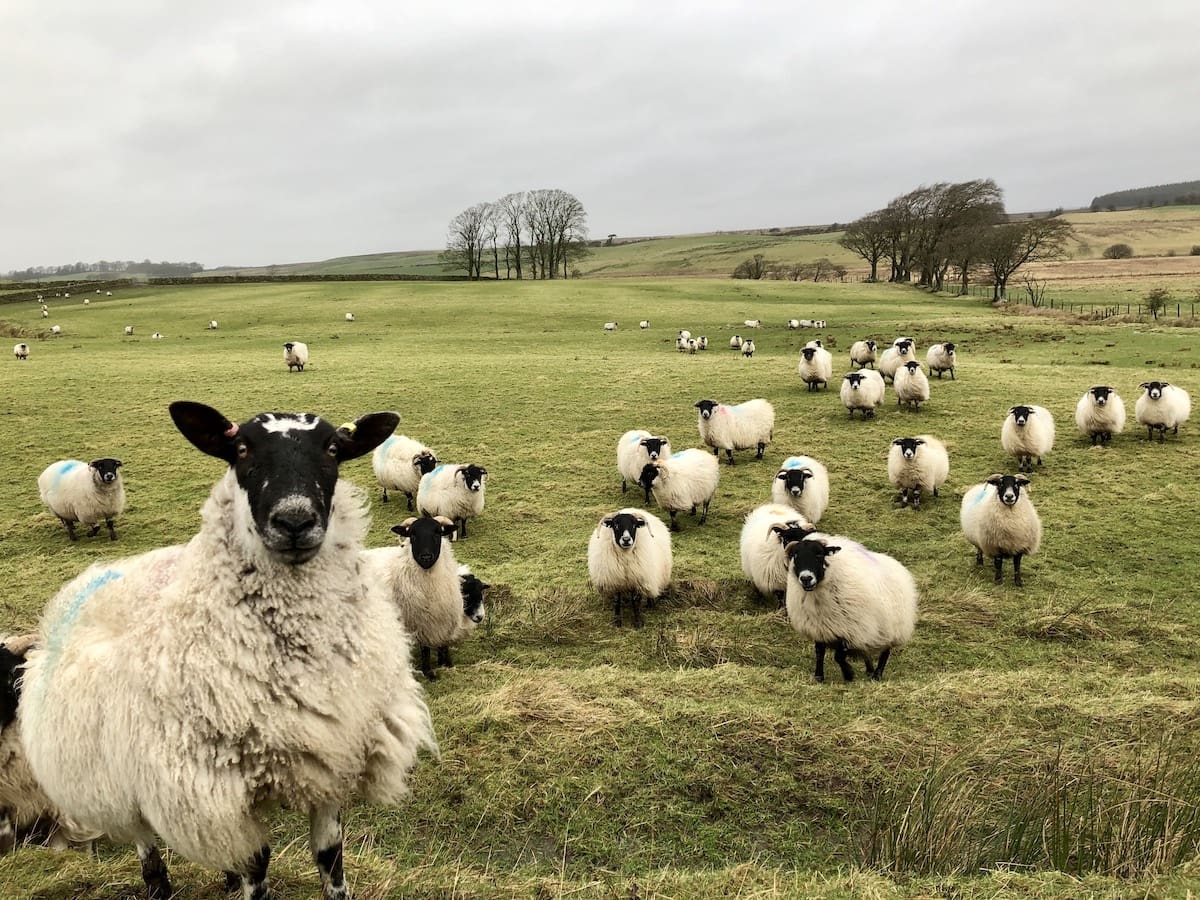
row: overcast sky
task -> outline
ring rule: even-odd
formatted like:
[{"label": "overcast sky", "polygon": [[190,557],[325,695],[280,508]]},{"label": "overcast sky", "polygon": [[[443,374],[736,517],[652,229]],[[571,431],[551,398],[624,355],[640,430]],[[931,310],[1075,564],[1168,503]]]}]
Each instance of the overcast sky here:
[{"label": "overcast sky", "polygon": [[439,0],[204,0],[200,2],[4,0],[0,11],[0,270],[102,259],[198,260],[208,266],[316,260],[345,254],[443,247],[447,220],[466,206],[521,189],[560,187],[583,201],[592,234],[648,235],[849,220],[922,183],[992,176],[1004,191],[1009,211],[1083,205],[1102,192],[1200,177],[1200,5],[1192,0],[1046,0],[743,2],[628,0]]}]

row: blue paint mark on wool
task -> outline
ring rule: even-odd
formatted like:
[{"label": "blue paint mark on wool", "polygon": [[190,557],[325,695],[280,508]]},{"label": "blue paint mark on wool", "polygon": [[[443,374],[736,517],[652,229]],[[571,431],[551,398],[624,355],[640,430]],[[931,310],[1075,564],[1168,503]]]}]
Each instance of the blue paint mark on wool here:
[{"label": "blue paint mark on wool", "polygon": [[638,443],[642,439],[640,435],[634,435],[629,442],[632,443]]},{"label": "blue paint mark on wool", "polygon": [[808,457],[797,457],[795,458],[790,458],[785,461],[783,468],[788,469],[800,468],[804,466],[808,463]]},{"label": "blue paint mark on wool", "polygon": [[977,506],[984,500],[987,494],[987,485],[981,485],[980,488],[972,502],[972,507]]},{"label": "blue paint mark on wool", "polygon": [[61,652],[67,636],[87,601],[102,587],[122,577],[122,572],[112,569],[106,569],[88,581],[71,601],[58,621],[54,623],[47,640],[47,672],[51,670]]},{"label": "blue paint mark on wool", "polygon": [[418,497],[429,492],[429,485],[430,485],[433,479],[447,467],[443,464],[436,467],[426,476],[421,478],[418,489]]},{"label": "blue paint mark on wool", "polygon": [[672,454],[671,458],[673,459],[681,457],[686,452],[683,450],[676,452]]},{"label": "blue paint mark on wool", "polygon": [[85,465],[81,462],[76,460],[68,460],[59,464],[57,469],[54,474],[50,489],[51,493],[57,491],[60,482],[64,475],[79,466]]},{"label": "blue paint mark on wool", "polygon": [[390,447],[396,442],[397,438],[394,436],[390,436],[380,445],[377,451],[381,456],[386,455]]}]

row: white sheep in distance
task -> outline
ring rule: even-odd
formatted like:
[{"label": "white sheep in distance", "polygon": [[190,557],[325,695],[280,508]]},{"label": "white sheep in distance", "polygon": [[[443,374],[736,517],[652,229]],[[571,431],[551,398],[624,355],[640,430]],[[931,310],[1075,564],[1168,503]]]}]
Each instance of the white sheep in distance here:
[{"label": "white sheep in distance", "polygon": [[29,344],[21,342],[14,345],[13,350],[15,359],[20,360],[27,360],[30,352]]},{"label": "white sheep in distance", "polygon": [[296,341],[288,341],[283,344],[284,352],[284,361],[287,366],[290,374],[294,368],[302,373],[308,362],[309,356],[308,348],[305,343]]},{"label": "white sheep in distance", "polygon": [[774,597],[781,605],[786,591],[788,561],[784,544],[801,539],[817,529],[790,506],[772,503],[757,507],[747,515],[740,535],[740,554],[743,573],[752,582],[759,593],[766,597]]},{"label": "white sheep in distance", "polygon": [[704,444],[714,449],[714,455],[719,455],[720,450],[725,450],[729,465],[734,465],[733,451],[757,448],[756,458],[762,460],[766,446],[772,441],[775,415],[773,406],[764,399],[758,398],[736,405],[727,405],[711,400],[700,400],[694,406],[698,411],[698,430]]},{"label": "white sheep in distance", "polygon": [[697,352],[698,346],[698,341],[694,338],[690,339],[686,342],[687,346],[686,348],[689,354],[693,355]]},{"label": "white sheep in distance", "polygon": [[481,514],[484,507],[488,470],[476,464],[462,465],[439,464],[429,472],[421,476],[416,499],[417,511],[423,515],[434,516],[443,516],[455,522],[458,529],[452,540],[467,538],[467,521]]},{"label": "white sheep in distance", "polygon": [[756,351],[755,342],[751,339],[747,339],[742,344],[741,351],[743,358],[751,358]]},{"label": "white sheep in distance", "polygon": [[208,330],[218,330],[218,324],[216,320],[210,320],[208,324]]},{"label": "white sheep in distance", "polygon": [[885,384],[881,375],[873,369],[863,369],[859,371],[845,375],[840,391],[841,402],[848,410],[851,419],[856,409],[860,411],[863,419],[874,416],[876,408],[880,407],[884,401]]},{"label": "white sheep in distance", "polygon": [[151,334],[151,340],[160,340],[164,337],[162,333],[157,331]]},{"label": "white sheep in distance", "polygon": [[877,355],[877,344],[873,339],[858,340],[851,346],[849,355],[852,364],[863,368],[869,365],[874,368]]},{"label": "white sheep in distance", "polygon": [[[617,443],[617,468],[621,477],[622,493],[627,491],[628,481],[636,483],[647,463],[656,461],[662,457],[669,456],[671,452],[669,440],[642,429],[635,429],[624,432]],[[649,492],[645,498],[649,503]]]},{"label": "white sheep in distance", "polygon": [[355,315],[351,312],[347,312],[344,317],[346,322],[355,322]]},{"label": "white sheep in distance", "polygon": [[132,336],[134,333],[134,326],[125,326],[124,331],[125,336]]},{"label": "white sheep in distance", "polygon": [[648,329],[650,324],[649,320],[641,320],[639,323],[639,328],[643,330]]},{"label": "white sheep in distance", "polygon": [[89,305],[90,303],[90,299],[85,297],[82,301],[83,305]]},{"label": "white sheep in distance", "polygon": [[603,327],[606,332],[611,332],[617,330],[618,326],[618,322],[614,321],[610,322],[606,322]]},{"label": "white sheep in distance", "polygon": [[438,462],[436,454],[422,443],[404,435],[392,435],[377,447],[372,456],[373,471],[382,491],[382,502],[389,502],[388,490],[401,491],[406,495],[408,509],[413,510],[414,496],[418,489],[422,476],[435,468]]},{"label": "white sheep in distance", "polygon": [[59,335],[63,332],[61,326],[57,325],[52,325],[50,331],[52,335]]},{"label": "white sheep in distance", "polygon": [[587,557],[589,577],[594,588],[602,598],[613,600],[614,626],[620,627],[622,623],[621,611],[622,603],[627,603],[631,610],[631,624],[636,628],[642,627],[642,601],[649,607],[665,592],[670,583],[673,563],[670,533],[660,519],[645,510],[634,508],[625,508],[601,518],[589,540]]},{"label": "white sheep in distance", "polygon": [[1186,390],[1164,381],[1141,382],[1140,386],[1145,392],[1136,400],[1135,411],[1136,422],[1148,428],[1148,440],[1152,440],[1155,430],[1159,431],[1160,443],[1164,442],[1166,431],[1171,428],[1174,434],[1178,434],[1179,425],[1187,421],[1190,416],[1191,407],[1190,396]]},{"label": "white sheep in distance", "polygon": [[935,437],[926,434],[907,438],[899,438],[892,441],[888,456],[888,477],[892,485],[900,489],[899,499],[902,506],[912,505],[914,509],[919,508],[922,491],[938,496],[938,488],[947,481],[949,470],[949,460],[945,445]]},{"label": "white sheep in distance", "polygon": [[1076,424],[1081,434],[1090,437],[1092,446],[1098,444],[1107,445],[1114,434],[1118,434],[1123,430],[1126,419],[1126,412],[1124,403],[1114,388],[1107,386],[1093,386],[1081,397],[1076,406],[1075,418]]},{"label": "white sheep in distance", "polygon": [[957,360],[955,344],[950,341],[931,345],[927,351],[926,362],[931,376],[936,372],[940,380],[943,373],[949,371],[952,380],[956,380],[955,371]]},{"label": "white sheep in distance", "polygon": [[729,347],[732,350],[737,351],[741,349],[743,344],[743,340],[741,336],[736,334],[730,338]]},{"label": "white sheep in distance", "polygon": [[828,382],[832,376],[832,356],[830,352],[819,346],[815,346],[811,343],[800,351],[801,357],[798,364],[798,373],[801,380],[805,382],[809,392],[817,391],[820,386],[828,387]]},{"label": "white sheep in distance", "polygon": [[681,353],[687,352],[691,339],[689,338],[678,337],[676,340],[676,349]]},{"label": "white sheep in distance", "polygon": [[964,493],[960,513],[960,522],[963,534],[976,549],[976,563],[981,566],[985,555],[994,559],[995,583],[1002,583],[1002,563],[1005,558],[1013,558],[1014,585],[1022,587],[1021,559],[1038,551],[1042,535],[1042,523],[1028,496],[1029,479],[1021,476],[995,474],[982,483],[974,485]]},{"label": "white sheep in distance", "polygon": [[920,403],[928,401],[930,396],[930,386],[924,372],[916,360],[910,360],[896,369],[893,378],[894,389],[897,399],[897,405],[907,405],[913,409],[919,409]]},{"label": "white sheep in distance", "polygon": [[678,340],[685,342],[690,339],[691,339],[692,335],[690,331],[685,329],[681,329],[678,333]]},{"label": "white sheep in distance", "polygon": [[1001,433],[1001,444],[1004,451],[1018,458],[1020,471],[1032,472],[1034,459],[1040,467],[1053,446],[1055,438],[1055,424],[1052,414],[1043,407],[1035,405],[1018,405],[1011,407],[1003,423]]},{"label": "white sheep in distance", "polygon": [[820,521],[828,506],[830,487],[827,469],[823,464],[808,456],[791,456],[785,460],[773,479],[771,494],[774,503],[789,507],[802,515],[806,520],[815,524]]},{"label": "white sheep in distance", "polygon": [[326,897],[346,897],[339,806],[355,793],[378,805],[398,803],[408,791],[409,774],[422,747],[436,751],[429,714],[409,664],[410,640],[383,589],[361,577],[360,551],[369,524],[364,493],[337,475],[339,464],[369,453],[396,427],[395,413],[373,413],[339,428],[313,415],[264,413],[238,425],[202,403],[176,402],[169,409],[178,429],[195,447],[227,464],[201,511],[201,529],[188,543],[91,566],[49,601],[38,629],[38,645],[28,654],[19,713],[22,743],[32,772],[50,800],[78,826],[136,843],[150,897],[172,896],[169,874],[154,844],[160,838],[181,856],[199,865],[240,875],[244,897],[266,897],[270,851],[263,816],[279,806],[308,811],[313,851]]},{"label": "white sheep in distance", "polygon": [[708,337],[701,335],[697,340],[697,344],[699,349],[703,351],[707,350],[708,346]]},{"label": "white sheep in distance", "polygon": [[41,311],[41,317],[44,318],[48,318],[49,314],[49,313],[48,309],[44,308]]},{"label": "white sheep in distance", "polygon": [[787,322],[787,330],[795,330],[800,328],[800,321],[796,319],[789,319]]},{"label": "white sheep in distance", "polygon": [[899,367],[911,360],[915,360],[917,351],[913,339],[904,337],[896,339],[891,347],[887,348],[879,358],[878,363],[878,370],[885,378],[894,380],[895,373]]},{"label": "white sheep in distance", "polygon": [[638,480],[639,485],[652,494],[657,504],[670,513],[670,531],[680,531],[676,515],[681,512],[689,512],[695,516],[700,509],[699,525],[706,523],[710,502],[715,495],[719,480],[719,465],[716,459],[702,450],[692,448],[677,452],[656,462],[646,463]]},{"label": "white sheep in distance", "polygon": [[912,574],[893,557],[872,551],[848,538],[815,533],[786,547],[789,560],[786,605],[790,624],[803,637],[814,642],[816,681],[824,682],[824,659],[827,647],[832,646],[845,682],[855,678],[847,657],[854,654],[864,661],[868,677],[880,681],[892,650],[909,642],[915,628],[919,592]]},{"label": "white sheep in distance", "polygon": [[761,327],[761,319],[755,319],[751,320],[747,319],[749,320],[744,320],[744,326],[748,328],[754,328],[756,329]]},{"label": "white sheep in distance", "polygon": [[73,523],[78,522],[89,527],[88,537],[93,537],[99,532],[102,523],[107,525],[111,541],[117,540],[113,519],[124,511],[125,492],[119,469],[123,462],[114,458],[100,458],[87,463],[76,460],[60,460],[46,467],[38,478],[39,495],[43,503],[66,527],[71,541],[78,540]]}]

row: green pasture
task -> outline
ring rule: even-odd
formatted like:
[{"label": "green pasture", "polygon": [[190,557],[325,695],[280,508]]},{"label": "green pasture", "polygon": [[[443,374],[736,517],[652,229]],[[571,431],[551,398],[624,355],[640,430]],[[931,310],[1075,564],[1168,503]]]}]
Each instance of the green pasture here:
[{"label": "green pasture", "polygon": [[[429,443],[444,462],[485,464],[491,474],[485,511],[455,553],[494,585],[487,624],[456,654],[457,666],[427,688],[443,756],[418,765],[411,803],[397,810],[352,806],[347,810],[347,872],[358,897],[1182,897],[1200,890],[1200,662],[1196,510],[1200,509],[1200,421],[1158,445],[1132,422],[1139,381],[1169,380],[1200,396],[1194,328],[1088,324],[1001,312],[977,298],[953,298],[890,285],[587,279],[516,284],[350,283],[144,289],[54,302],[44,321],[36,303],[0,304],[2,328],[33,345],[28,362],[0,357],[0,631],[27,631],[54,590],[93,561],[187,540],[222,464],[197,452],[173,429],[166,407],[175,398],[205,401],[238,421],[264,410],[312,410],[338,423],[380,408],[402,413],[401,431]],[[831,507],[820,525],[905,562],[922,588],[921,617],[913,643],[893,656],[884,682],[812,682],[812,654],[771,603],[756,597],[739,569],[738,540],[744,514],[767,498],[778,463],[796,452],[814,455],[831,470]],[[726,469],[706,526],[681,516],[672,593],[647,615],[644,630],[618,629],[586,581],[586,541],[601,515],[643,500],[619,489],[614,444],[625,429],[649,427],[681,449],[697,444],[695,400],[739,402],[756,396],[776,405],[776,434],[763,462],[744,452]],[[1046,405],[1058,419],[1058,445],[1033,477],[1031,496],[1045,523],[1043,551],[1024,563],[1025,589],[994,585],[957,529],[961,493],[993,472],[1016,471],[997,439],[1004,414],[1015,402]],[[836,394],[853,339],[902,335],[959,345],[959,380],[933,380],[931,401],[919,412],[899,411],[891,397],[874,421],[850,421]],[[101,843],[96,856],[26,848],[0,861],[0,897],[125,898],[142,895],[133,848]],[[57,458],[121,457],[129,501],[114,544],[102,536],[73,543],[37,498],[36,475]],[[891,438],[922,433],[938,435],[951,449],[950,483],[917,512],[895,507],[884,460]],[[303,816],[284,811],[274,824],[272,877],[281,897],[317,895]],[[1128,406],[1130,426],[1106,448],[1093,448],[1074,431],[1074,403],[1091,384],[1114,385]],[[822,336],[837,361],[830,390],[808,394],[796,377],[797,350],[817,333],[783,328],[791,317],[827,320]],[[346,464],[342,475],[372,493],[371,546],[389,545],[404,502],[379,503],[368,458]],[[222,898],[221,876],[168,856],[180,898]],[[753,360],[724,349],[752,318],[762,318]],[[291,338],[310,345],[310,368],[289,375],[280,345]],[[678,328],[709,336],[711,350],[691,356],[673,350]]]},{"label": "green pasture", "polygon": [[1116,243],[1126,243],[1133,247],[1135,256],[1163,256],[1173,253],[1180,256],[1189,256],[1192,246],[1200,246],[1200,206],[1181,205],[1116,211],[1069,213],[1061,216],[1075,227],[1076,258],[1100,258],[1105,248]]}]

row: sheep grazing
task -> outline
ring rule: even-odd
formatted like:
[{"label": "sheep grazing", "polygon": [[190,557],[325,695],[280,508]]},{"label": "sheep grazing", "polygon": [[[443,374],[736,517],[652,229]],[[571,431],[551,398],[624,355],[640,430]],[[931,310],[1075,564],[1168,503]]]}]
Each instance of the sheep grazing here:
[{"label": "sheep grazing", "polygon": [[389,502],[388,489],[404,492],[407,499],[407,509],[413,510],[414,496],[418,489],[422,476],[436,468],[438,459],[432,450],[420,442],[403,435],[392,435],[375,449],[372,458],[373,471],[382,490],[382,502]]},{"label": "sheep grazing", "polygon": [[851,418],[856,409],[860,411],[863,418],[874,417],[875,409],[882,405],[885,391],[885,384],[881,375],[873,369],[863,369],[858,372],[845,374],[840,392],[841,401],[848,410]]},{"label": "sheep grazing", "polygon": [[1077,405],[1075,415],[1076,425],[1082,434],[1090,437],[1092,446],[1098,444],[1107,445],[1114,434],[1118,434],[1123,430],[1126,418],[1125,404],[1114,388],[1107,386],[1094,386],[1083,395]]},{"label": "sheep grazing", "polygon": [[864,369],[868,365],[874,368],[877,355],[877,343],[873,340],[868,339],[856,341],[851,347],[850,352],[850,359],[852,364]]},{"label": "sheep grazing", "polygon": [[741,351],[743,358],[752,358],[753,355],[756,349],[754,341],[751,339],[746,339],[741,346]]},{"label": "sheep grazing", "polygon": [[691,339],[689,338],[678,337],[676,340],[676,347],[679,353],[687,352],[689,343]]},{"label": "sheep grazing", "polygon": [[643,330],[647,329],[650,324],[649,320],[641,320],[639,323],[639,328]]},{"label": "sheep grazing", "polygon": [[163,339],[163,334],[159,332],[154,332],[151,336],[151,340],[159,340]]},{"label": "sheep grazing", "polygon": [[132,336],[134,333],[134,326],[125,326],[124,331],[125,336]]},{"label": "sheep grazing", "polygon": [[753,320],[744,320],[744,326],[748,328],[754,328],[756,329],[761,327],[761,319],[755,319]]},{"label": "sheep grazing", "polygon": [[793,456],[787,458],[774,477],[771,493],[773,501],[777,504],[786,506],[798,512],[808,521],[818,523],[828,507],[830,489],[827,469],[824,465],[808,456]]},{"label": "sheep grazing", "polygon": [[[637,482],[645,465],[670,455],[671,451],[668,439],[640,429],[626,431],[620,438],[617,445],[617,468],[621,477],[622,493],[627,491],[628,482]],[[648,504],[650,498],[648,490],[645,497]]]},{"label": "sheep grazing", "polygon": [[124,486],[119,472],[122,462],[114,458],[100,458],[87,463],[76,460],[62,460],[51,464],[38,477],[39,494],[43,503],[66,527],[71,541],[78,540],[73,524],[77,521],[89,527],[88,537],[98,534],[102,523],[107,525],[111,541],[117,540],[113,519],[123,511],[125,502]]},{"label": "sheep grazing", "polygon": [[617,330],[618,326],[618,322],[612,321],[614,322],[606,322],[603,327],[606,332],[611,332]]},{"label": "sheep grazing", "polygon": [[982,565],[985,555],[993,558],[996,584],[1002,583],[1002,563],[1005,558],[1013,558],[1014,586],[1022,587],[1021,564],[1023,556],[1037,553],[1042,535],[1042,523],[1024,488],[1030,484],[1029,479],[1022,476],[994,474],[983,483],[974,485],[964,493],[961,507],[960,520],[962,531],[967,540],[976,547],[976,563]]},{"label": "sheep grazing", "polygon": [[113,296],[111,291],[106,291],[105,294],[105,296],[109,297]]},{"label": "sheep grazing", "polygon": [[14,345],[13,351],[15,359],[20,360],[27,360],[29,355],[30,349],[28,343],[21,342]]},{"label": "sheep grazing", "polygon": [[886,378],[894,381],[895,374],[899,367],[916,358],[916,351],[915,342],[910,338],[897,338],[890,347],[885,350],[878,361],[878,371]]},{"label": "sheep grazing", "polygon": [[1049,411],[1043,407],[1035,405],[1018,405],[1010,408],[1002,426],[1001,443],[1004,451],[1017,457],[1021,472],[1032,472],[1034,459],[1040,467],[1053,446],[1055,437],[1055,422]]},{"label": "sheep grazing", "polygon": [[928,401],[930,396],[930,386],[924,372],[916,360],[910,360],[896,369],[893,380],[895,393],[897,398],[897,405],[907,405],[914,409],[918,409],[921,402]]},{"label": "sheep grazing", "polygon": [[287,366],[290,374],[294,369],[303,372],[308,360],[308,348],[305,343],[293,341],[283,343],[284,353],[284,361]]},{"label": "sheep grazing", "polygon": [[370,453],[395,427],[399,416],[386,412],[365,415],[339,428],[312,414],[264,413],[239,425],[202,403],[176,402],[169,408],[176,426],[195,447],[227,464],[201,511],[201,529],[186,545],[160,548],[141,555],[91,566],[50,600],[39,626],[38,646],[28,654],[19,717],[23,745],[31,770],[48,797],[70,820],[118,840],[136,842],[150,897],[172,897],[169,875],[154,842],[160,839],[191,862],[240,877],[243,897],[266,898],[270,850],[262,817],[279,806],[308,811],[314,855],[326,900],[348,896],[342,865],[341,804],[357,792],[369,803],[394,804],[408,792],[408,776],[422,747],[437,752],[427,707],[409,665],[410,640],[382,586],[362,578],[360,554],[368,523],[364,494],[339,475],[339,464]]},{"label": "sheep grazing", "polygon": [[795,330],[800,328],[800,321],[796,319],[789,319],[787,322],[787,326],[788,330]]},{"label": "sheep grazing", "polygon": [[693,336],[689,330],[681,329],[678,333],[678,339],[684,341],[689,339]]},{"label": "sheep grazing", "polygon": [[784,544],[803,539],[806,534],[816,531],[816,527],[807,521],[789,506],[772,503],[757,507],[747,515],[740,535],[740,551],[742,571],[764,597],[774,597],[782,606],[787,584],[787,557]]},{"label": "sheep grazing", "polygon": [[731,350],[737,351],[741,349],[743,344],[743,340],[741,336],[735,335],[730,338],[729,346]]},{"label": "sheep grazing", "polygon": [[210,320],[207,326],[208,330],[218,330],[218,324],[216,320]]},{"label": "sheep grazing", "polygon": [[786,546],[789,559],[786,604],[790,624],[801,636],[815,643],[815,680],[824,682],[824,660],[827,647],[831,646],[845,682],[855,678],[848,657],[854,655],[864,660],[867,676],[880,681],[892,650],[909,642],[915,628],[918,600],[918,589],[911,573],[893,557],[875,552],[848,538],[817,533]]},{"label": "sheep grazing", "polygon": [[1140,386],[1145,392],[1138,399],[1135,406],[1135,417],[1137,422],[1148,428],[1148,440],[1152,440],[1155,430],[1159,431],[1160,443],[1165,441],[1166,430],[1172,429],[1173,434],[1178,434],[1178,427],[1190,417],[1191,405],[1188,391],[1164,381],[1141,382]]},{"label": "sheep grazing", "polygon": [[672,568],[672,551],[670,534],[662,521],[647,511],[634,508],[625,508],[602,518],[591,535],[588,546],[588,572],[593,587],[602,598],[613,600],[614,626],[622,626],[622,602],[630,606],[632,627],[642,628],[642,601],[649,607],[665,592],[670,583]]},{"label": "sheep grazing", "polygon": [[60,335],[62,332],[61,326],[57,325],[52,325],[50,331],[52,335]]},{"label": "sheep grazing", "polygon": [[928,349],[926,360],[930,376],[936,372],[939,379],[941,379],[943,372],[949,372],[953,381],[955,380],[956,354],[955,344],[951,342],[934,344]]},{"label": "sheep grazing", "polygon": [[944,443],[930,435],[920,435],[915,437],[899,438],[892,441],[888,457],[888,477],[892,485],[900,489],[899,500],[902,506],[911,505],[915,509],[919,508],[922,491],[938,496],[938,488],[948,479],[949,467],[948,455]]},{"label": "sheep grazing", "polygon": [[729,466],[734,464],[733,451],[757,448],[756,458],[762,460],[766,446],[772,441],[775,415],[772,405],[764,399],[754,399],[731,407],[713,400],[699,400],[693,407],[699,410],[698,429],[704,445],[714,448],[714,455],[719,455],[721,449],[726,451]]},{"label": "sheep grazing", "polygon": [[352,312],[347,312],[344,317],[346,322],[355,322],[355,317]]},{"label": "sheep grazing", "polygon": [[689,512],[695,516],[700,509],[699,525],[706,523],[709,507],[719,483],[719,465],[716,459],[700,449],[687,449],[655,462],[646,463],[637,482],[648,493],[653,493],[656,503],[670,514],[670,531],[680,531],[676,515],[681,512]]},{"label": "sheep grazing", "polygon": [[815,346],[811,344],[800,351],[801,356],[798,366],[798,374],[802,381],[806,383],[808,392],[816,391],[822,386],[827,388],[828,382],[832,376],[832,356],[830,352],[819,346]]},{"label": "sheep grazing", "polygon": [[454,540],[467,537],[467,519],[479,516],[484,509],[486,480],[489,472],[483,467],[475,464],[463,465],[440,464],[420,478],[416,501],[417,511],[423,515],[434,516],[444,516],[452,520],[458,527]]}]

